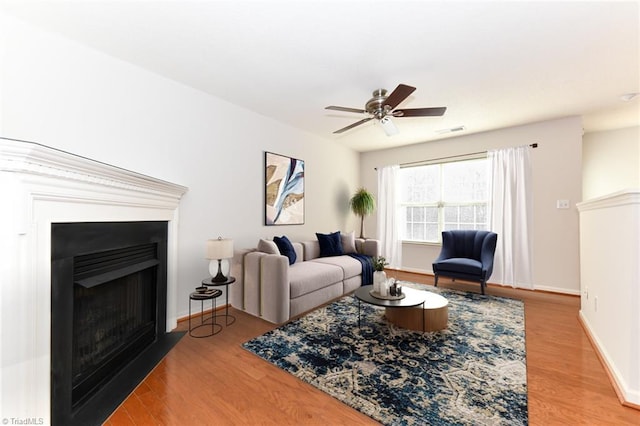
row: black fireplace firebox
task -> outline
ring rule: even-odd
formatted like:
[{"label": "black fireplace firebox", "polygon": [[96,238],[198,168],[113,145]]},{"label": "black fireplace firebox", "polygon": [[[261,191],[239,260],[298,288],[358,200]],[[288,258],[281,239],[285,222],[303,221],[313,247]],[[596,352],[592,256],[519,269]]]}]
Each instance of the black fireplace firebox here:
[{"label": "black fireplace firebox", "polygon": [[53,424],[101,424],[176,343],[184,333],[166,333],[167,253],[167,222],[146,221],[142,222],[106,222],[54,223],[51,230],[52,242],[51,369],[51,416]]}]

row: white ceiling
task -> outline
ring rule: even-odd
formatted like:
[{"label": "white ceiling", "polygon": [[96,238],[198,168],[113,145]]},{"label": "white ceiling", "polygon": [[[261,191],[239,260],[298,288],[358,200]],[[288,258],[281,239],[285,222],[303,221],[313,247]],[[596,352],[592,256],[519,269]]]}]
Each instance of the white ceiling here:
[{"label": "white ceiling", "polygon": [[[640,2],[630,2],[414,1],[245,1],[152,1],[64,1],[0,0],[0,8],[21,18],[119,58],[274,119],[362,151],[440,139],[439,130],[465,125],[466,130],[452,135],[461,135],[573,115],[583,115],[586,132],[640,125],[640,97],[628,102],[620,101],[620,95],[640,91]],[[418,88],[400,107],[408,108],[448,106],[444,117],[394,118],[400,134],[388,137],[374,120],[337,136],[331,133],[364,117],[357,114],[323,110],[328,105],[362,108],[376,88],[394,89],[400,82]]]}]

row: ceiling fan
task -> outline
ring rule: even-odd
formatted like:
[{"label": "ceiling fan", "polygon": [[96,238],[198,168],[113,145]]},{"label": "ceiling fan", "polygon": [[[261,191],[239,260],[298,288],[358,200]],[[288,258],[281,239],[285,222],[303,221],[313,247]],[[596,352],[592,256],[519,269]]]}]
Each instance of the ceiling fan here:
[{"label": "ceiling fan", "polygon": [[324,109],[347,112],[364,113],[370,116],[350,125],[333,132],[335,134],[339,134],[365,123],[373,119],[377,119],[380,123],[388,136],[398,133],[397,129],[389,117],[410,117],[441,116],[445,113],[446,107],[419,108],[405,109],[394,109],[412,93],[417,89],[409,85],[399,84],[393,92],[387,96],[387,91],[384,89],[378,89],[373,92],[373,97],[366,102],[365,109],[360,109],[336,106],[328,106]]}]

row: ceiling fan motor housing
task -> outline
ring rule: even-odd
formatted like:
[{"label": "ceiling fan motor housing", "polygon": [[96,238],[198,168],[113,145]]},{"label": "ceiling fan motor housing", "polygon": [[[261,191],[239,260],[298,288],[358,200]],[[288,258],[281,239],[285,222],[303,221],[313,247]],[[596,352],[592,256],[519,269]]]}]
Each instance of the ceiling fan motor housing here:
[{"label": "ceiling fan motor housing", "polygon": [[368,101],[365,106],[365,110],[379,120],[386,116],[390,110],[389,106],[385,105],[387,91],[384,89],[376,89],[372,94],[373,97]]}]

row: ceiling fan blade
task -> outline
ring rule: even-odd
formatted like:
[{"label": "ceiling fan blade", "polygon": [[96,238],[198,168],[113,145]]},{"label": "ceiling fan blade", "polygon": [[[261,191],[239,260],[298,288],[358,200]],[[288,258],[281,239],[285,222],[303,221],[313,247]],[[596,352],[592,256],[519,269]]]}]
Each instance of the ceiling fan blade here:
[{"label": "ceiling fan blade", "polygon": [[328,110],[333,110],[347,112],[361,113],[365,113],[366,112],[365,110],[352,108],[336,106],[328,106],[324,108]]},{"label": "ceiling fan blade", "polygon": [[412,93],[417,89],[414,87],[402,84],[399,84],[395,90],[389,95],[384,103],[385,106],[389,106],[390,109],[393,109],[408,97]]},{"label": "ceiling fan blade", "polygon": [[344,132],[373,119],[373,117],[369,117],[364,119],[345,127],[333,132],[335,134],[339,134]]},{"label": "ceiling fan blade", "polygon": [[395,117],[411,117],[434,116],[442,116],[445,112],[447,108],[445,107],[434,107],[430,108],[424,108],[408,109],[394,110],[391,114]]}]

